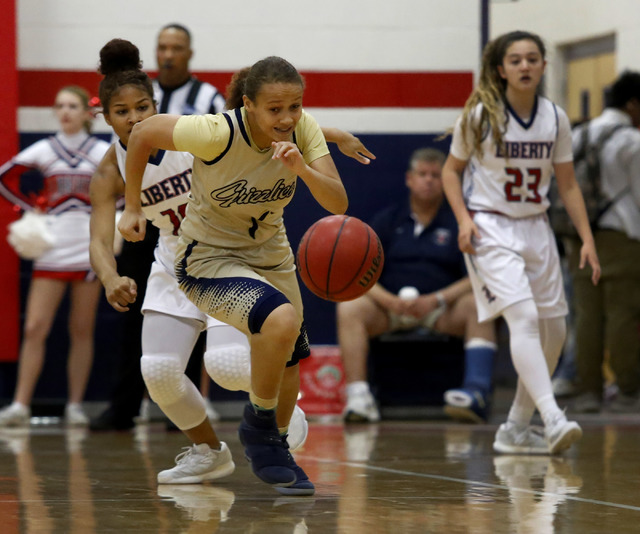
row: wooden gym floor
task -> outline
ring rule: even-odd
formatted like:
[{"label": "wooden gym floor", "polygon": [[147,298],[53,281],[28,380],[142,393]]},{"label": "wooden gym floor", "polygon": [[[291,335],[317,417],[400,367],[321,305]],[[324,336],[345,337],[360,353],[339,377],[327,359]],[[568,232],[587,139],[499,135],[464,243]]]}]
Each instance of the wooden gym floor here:
[{"label": "wooden gym floor", "polygon": [[503,456],[492,454],[492,440],[500,418],[486,426],[465,426],[440,420],[420,421],[385,421],[375,425],[344,426],[338,419],[312,422],[306,446],[295,456],[317,486],[315,497],[284,498],[252,475],[237,438],[237,420],[218,423],[220,437],[230,445],[237,467],[233,475],[212,484],[188,486],[156,486],[157,471],[173,466],[173,459],[187,443],[181,433],[166,432],[164,423],[143,424],[131,432],[91,433],[84,429],[67,429],[60,425],[32,425],[30,429],[0,430],[0,533],[90,534],[95,533],[335,533],[363,534],[460,533],[490,534],[505,533],[640,533],[640,415],[627,416],[600,415],[579,417],[585,433],[581,442],[567,454],[556,458]]}]

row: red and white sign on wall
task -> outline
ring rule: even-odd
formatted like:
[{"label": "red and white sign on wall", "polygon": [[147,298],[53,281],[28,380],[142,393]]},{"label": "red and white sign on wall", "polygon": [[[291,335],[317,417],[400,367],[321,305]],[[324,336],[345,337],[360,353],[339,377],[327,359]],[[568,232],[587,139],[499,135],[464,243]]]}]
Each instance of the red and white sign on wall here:
[{"label": "red and white sign on wall", "polygon": [[309,415],[341,414],[345,404],[345,377],[339,347],[332,345],[317,345],[311,347],[311,355],[300,362],[300,389],[301,397],[298,403],[303,410]]}]

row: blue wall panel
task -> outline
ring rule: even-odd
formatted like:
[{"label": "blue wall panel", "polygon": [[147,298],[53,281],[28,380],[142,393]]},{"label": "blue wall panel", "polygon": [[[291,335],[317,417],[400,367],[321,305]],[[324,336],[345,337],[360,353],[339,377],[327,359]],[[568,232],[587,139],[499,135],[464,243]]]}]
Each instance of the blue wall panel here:
[{"label": "blue wall panel", "polygon": [[[332,155],[342,177],[349,196],[349,206],[347,214],[368,221],[376,211],[405,197],[404,175],[409,157],[414,149],[432,145],[447,152],[449,140],[437,141],[435,135],[408,135],[359,135],[360,139],[378,158],[367,167],[341,154],[335,146],[331,146]],[[116,363],[120,357],[121,343],[121,315],[114,311],[103,298],[100,306],[96,334],[96,350],[94,366],[86,396],[87,400],[106,400],[113,383]],[[69,305],[64,301],[47,344],[47,357],[41,380],[36,390],[35,399],[66,398],[66,362],[68,339],[66,328],[66,316]],[[285,211],[285,222],[291,244],[295,252],[300,239],[309,226],[328,214],[311,196],[304,183],[299,179],[296,195]],[[312,344],[332,344],[336,343],[335,304],[317,298],[303,286],[302,292],[309,335]],[[0,398],[10,399],[14,391],[16,364],[0,365]],[[23,307],[29,280],[31,263],[22,261],[21,280]],[[26,147],[41,138],[42,134],[23,134],[20,139],[20,147]]]}]

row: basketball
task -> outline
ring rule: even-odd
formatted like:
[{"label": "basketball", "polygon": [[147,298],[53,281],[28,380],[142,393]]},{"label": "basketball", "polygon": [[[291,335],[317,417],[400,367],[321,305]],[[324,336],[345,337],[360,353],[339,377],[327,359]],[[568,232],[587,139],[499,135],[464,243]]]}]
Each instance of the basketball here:
[{"label": "basketball", "polygon": [[379,238],[372,228],[358,218],[342,215],[332,215],[320,219],[307,230],[300,241],[297,253],[297,264],[301,279],[307,288],[318,297],[335,302],[352,300],[366,293],[378,280],[384,263],[384,254]]}]

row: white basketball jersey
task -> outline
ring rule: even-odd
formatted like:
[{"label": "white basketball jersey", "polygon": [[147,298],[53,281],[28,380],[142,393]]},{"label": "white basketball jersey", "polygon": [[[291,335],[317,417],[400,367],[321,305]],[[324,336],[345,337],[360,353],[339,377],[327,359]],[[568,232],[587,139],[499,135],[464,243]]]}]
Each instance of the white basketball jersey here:
[{"label": "white basketball jersey", "polygon": [[[155,253],[156,259],[172,273],[179,228],[185,214],[188,196],[191,188],[191,179],[193,160],[193,155],[184,152],[166,151],[160,150],[155,157],[150,157],[145,169],[141,186],[141,193],[142,209],[147,219],[160,230],[160,237]],[[125,177],[126,148],[119,140],[116,144],[116,150],[118,165],[121,175]]]},{"label": "white basketball jersey", "polygon": [[[465,145],[461,130],[461,119],[456,123],[450,151],[454,157],[468,162],[463,179],[463,192],[468,210],[476,211],[495,211],[514,218],[528,217],[545,212],[550,204],[547,197],[554,164],[572,161],[571,129],[566,113],[546,98],[537,97],[531,116],[527,121],[522,121],[507,103],[507,124],[504,136],[504,148],[495,146],[490,131],[485,135],[482,142],[482,157],[474,152],[472,135],[468,135]],[[480,104],[473,115],[480,117]]]}]

